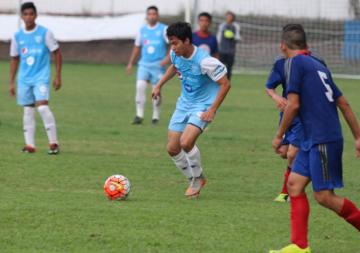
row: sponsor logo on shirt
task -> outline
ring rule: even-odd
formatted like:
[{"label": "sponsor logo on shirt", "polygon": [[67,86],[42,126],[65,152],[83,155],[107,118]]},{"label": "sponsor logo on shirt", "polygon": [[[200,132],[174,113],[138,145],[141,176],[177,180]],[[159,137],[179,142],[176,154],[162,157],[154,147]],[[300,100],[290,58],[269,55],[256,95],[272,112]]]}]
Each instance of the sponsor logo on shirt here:
[{"label": "sponsor logo on shirt", "polygon": [[219,65],[215,68],[215,69],[213,73],[213,76],[216,77],[220,75],[225,70],[225,66]]},{"label": "sponsor logo on shirt", "polygon": [[21,49],[22,54],[27,54],[28,53],[28,49],[25,47]]},{"label": "sponsor logo on shirt", "polygon": [[150,40],[144,39],[143,44],[146,45],[150,44]]},{"label": "sponsor logo on shirt", "polygon": [[191,92],[193,91],[192,86],[191,86],[188,84],[184,84],[184,87],[186,91],[190,93]]}]

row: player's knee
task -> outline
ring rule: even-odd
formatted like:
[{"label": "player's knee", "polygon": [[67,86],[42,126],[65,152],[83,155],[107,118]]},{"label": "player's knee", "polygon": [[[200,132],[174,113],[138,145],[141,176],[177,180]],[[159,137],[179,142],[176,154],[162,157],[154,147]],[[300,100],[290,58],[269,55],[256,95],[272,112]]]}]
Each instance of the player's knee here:
[{"label": "player's knee", "polygon": [[293,196],[297,196],[304,190],[294,181],[296,180],[291,180],[290,177],[287,183],[287,189],[289,193],[289,195]]},{"label": "player's knee", "polygon": [[181,148],[176,146],[177,145],[174,145],[170,143],[168,143],[167,146],[167,151],[170,156],[174,156],[180,153],[181,152]]},{"label": "player's knee", "polygon": [[330,205],[331,199],[329,195],[329,194],[324,193],[320,192],[314,192],[313,194],[315,199],[317,202],[318,203],[323,206],[328,207]]},{"label": "player's knee", "polygon": [[193,143],[187,140],[180,140],[180,145],[182,149],[186,152],[190,152],[193,149],[194,145]]}]

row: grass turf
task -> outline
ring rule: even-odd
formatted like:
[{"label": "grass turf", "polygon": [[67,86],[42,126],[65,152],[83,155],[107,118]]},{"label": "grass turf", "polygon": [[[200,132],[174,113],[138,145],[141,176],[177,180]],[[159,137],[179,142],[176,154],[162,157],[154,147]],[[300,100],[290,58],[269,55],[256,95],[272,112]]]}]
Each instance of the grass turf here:
[{"label": "grass turf", "polygon": [[[134,113],[134,76],[127,76],[123,67],[110,65],[65,64],[63,74],[63,89],[58,92],[52,92],[51,107],[56,117],[62,152],[59,156],[47,156],[47,140],[40,118],[37,116],[37,153],[32,155],[20,153],[23,144],[22,125],[22,109],[15,105],[15,100],[7,95],[8,63],[1,62],[0,67],[0,141],[0,252],[56,252],[220,252],[260,253],[286,245],[289,241],[289,205],[271,202],[281,188],[282,176],[286,163],[274,154],[270,145],[278,120],[277,112],[269,98],[265,95],[263,86],[266,76],[235,75],[233,79],[232,89],[209,130],[199,140],[203,163],[209,182],[198,200],[186,200],[183,195],[188,183],[175,168],[165,151],[167,124],[180,90],[178,81],[174,79],[163,91],[164,100],[161,120],[158,126],[151,126],[151,106],[148,100],[145,122],[142,126],[130,126]],[[319,206],[311,199],[310,242],[315,253],[360,253],[359,233],[331,212]],[[343,123],[346,142],[344,157],[344,175],[346,187],[338,193],[352,199],[360,205],[360,161],[354,158],[353,140],[347,127]],[[130,198],[122,202],[110,202],[104,196],[102,189],[105,179],[112,174],[123,174],[129,178],[133,186]],[[336,80],[360,117],[360,82],[352,80]]]}]

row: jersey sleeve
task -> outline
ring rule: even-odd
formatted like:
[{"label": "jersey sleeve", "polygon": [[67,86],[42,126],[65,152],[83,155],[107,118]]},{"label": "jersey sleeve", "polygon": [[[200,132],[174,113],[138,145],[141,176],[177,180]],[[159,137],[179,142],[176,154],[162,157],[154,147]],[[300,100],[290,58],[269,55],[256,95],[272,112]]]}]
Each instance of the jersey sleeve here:
[{"label": "jersey sleeve", "polygon": [[302,63],[301,58],[291,58],[286,61],[285,65],[287,65],[286,69],[287,69],[286,73],[287,83],[287,94],[291,93],[295,93],[300,94],[301,92],[301,84],[303,83],[304,69],[302,65]]},{"label": "jersey sleeve", "polygon": [[277,68],[276,63],[274,63],[273,67],[267,80],[266,85],[265,83],[266,88],[271,89],[275,89],[279,86],[278,85],[282,84],[283,80],[279,71]]},{"label": "jersey sleeve", "polygon": [[10,55],[11,57],[15,57],[19,56],[19,52],[17,42],[15,36],[13,36],[11,40],[10,49]]},{"label": "jersey sleeve", "polygon": [[235,31],[235,40],[240,41],[242,40],[240,33],[240,25],[238,23],[234,23]]},{"label": "jersey sleeve", "polygon": [[208,57],[204,59],[203,59],[200,64],[201,70],[203,74],[207,74],[212,80],[216,82],[227,74],[227,70],[224,64],[222,63],[217,59],[213,57]]},{"label": "jersey sleeve", "polygon": [[173,50],[170,50],[170,59],[172,64],[174,64],[176,54],[175,56],[175,54]]},{"label": "jersey sleeve", "polygon": [[163,34],[163,38],[166,43],[168,44],[169,42],[167,35],[167,30],[168,26],[164,26]]},{"label": "jersey sleeve", "polygon": [[50,30],[48,30],[45,37],[45,42],[48,49],[52,52],[53,52],[59,48],[59,45],[53,34]]},{"label": "jersey sleeve", "polygon": [[141,45],[141,35],[140,30],[136,35],[134,43],[135,46],[140,47]]}]

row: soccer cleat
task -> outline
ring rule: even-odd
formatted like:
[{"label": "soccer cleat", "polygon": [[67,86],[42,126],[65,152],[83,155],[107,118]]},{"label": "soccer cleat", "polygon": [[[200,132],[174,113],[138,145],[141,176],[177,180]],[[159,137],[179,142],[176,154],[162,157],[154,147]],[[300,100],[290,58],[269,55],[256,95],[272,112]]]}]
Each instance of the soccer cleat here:
[{"label": "soccer cleat", "polygon": [[136,116],[133,121],[132,124],[134,125],[138,125],[142,124],[143,118]]},{"label": "soccer cleat", "polygon": [[308,247],[304,249],[302,249],[295,244],[291,244],[279,250],[270,250],[269,253],[311,253],[311,249]]},{"label": "soccer cleat", "polygon": [[289,195],[284,193],[280,193],[274,200],[276,202],[280,202],[282,203],[289,202],[290,198],[289,200]]},{"label": "soccer cleat", "polygon": [[190,184],[185,193],[185,197],[186,196],[190,198],[194,198],[199,196],[201,190],[205,185],[207,181],[206,177],[202,174],[200,176],[195,178],[195,177],[191,179]]},{"label": "soccer cleat", "polygon": [[50,144],[49,147],[48,154],[51,155],[56,155],[60,153],[60,149],[58,144]]},{"label": "soccer cleat", "polygon": [[36,149],[30,145],[26,145],[22,150],[23,153],[35,153],[36,151]]},{"label": "soccer cleat", "polygon": [[152,119],[152,123],[153,125],[157,125],[159,121],[159,119]]}]

